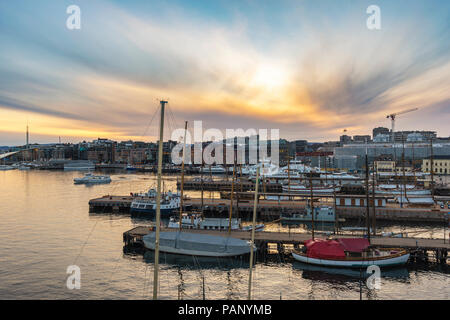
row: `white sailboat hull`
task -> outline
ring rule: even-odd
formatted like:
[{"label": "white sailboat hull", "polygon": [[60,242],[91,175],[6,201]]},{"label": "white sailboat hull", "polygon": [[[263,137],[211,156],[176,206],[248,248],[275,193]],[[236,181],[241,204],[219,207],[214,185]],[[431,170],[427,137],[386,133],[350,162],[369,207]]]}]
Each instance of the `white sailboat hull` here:
[{"label": "white sailboat hull", "polygon": [[332,267],[338,267],[353,268],[366,267],[372,265],[376,265],[382,267],[397,266],[406,264],[409,258],[410,254],[408,253],[399,256],[391,257],[387,257],[382,259],[362,260],[335,260],[321,259],[313,258],[298,254],[292,253],[295,260],[305,263],[310,264]]}]

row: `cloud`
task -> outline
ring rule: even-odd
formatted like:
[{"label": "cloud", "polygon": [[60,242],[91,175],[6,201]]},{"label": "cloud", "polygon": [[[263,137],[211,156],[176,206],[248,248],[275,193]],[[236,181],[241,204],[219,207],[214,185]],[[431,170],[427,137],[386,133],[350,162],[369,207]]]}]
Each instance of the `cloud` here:
[{"label": "cloud", "polygon": [[[282,138],[336,139],[343,128],[352,128],[352,134],[368,133],[373,126],[386,125],[385,114],[407,107],[429,108],[432,115],[436,105],[447,105],[450,98],[449,82],[450,30],[446,14],[433,12],[428,5],[395,6],[382,1],[383,29],[376,33],[365,28],[366,17],[364,3],[341,5],[325,1],[313,5],[309,2],[287,1],[277,6],[249,2],[212,4],[206,10],[185,4],[154,2],[151,10],[141,3],[115,5],[109,2],[82,3],[82,30],[70,31],[64,28],[65,3],[44,2],[23,10],[13,3],[2,4],[0,18],[4,33],[0,34],[4,49],[0,53],[0,108],[18,111],[13,122],[18,126],[26,115],[57,118],[90,137],[97,132],[111,134],[110,138],[141,136],[157,107],[159,98],[168,98],[176,119],[170,126],[175,126],[185,120],[204,120],[206,126],[220,128],[253,127],[280,128]],[[420,13],[427,24],[418,28],[416,18]],[[156,131],[157,121],[151,124],[149,132]],[[448,126],[436,126],[446,134]],[[42,129],[48,133],[58,128],[48,127]]]}]

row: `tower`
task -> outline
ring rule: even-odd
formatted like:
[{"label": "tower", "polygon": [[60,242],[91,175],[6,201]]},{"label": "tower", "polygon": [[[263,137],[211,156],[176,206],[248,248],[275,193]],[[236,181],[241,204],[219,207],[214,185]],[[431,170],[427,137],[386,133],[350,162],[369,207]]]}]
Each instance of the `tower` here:
[{"label": "tower", "polygon": [[26,132],[26,149],[28,149],[29,145],[29,130],[28,125],[27,123]]}]

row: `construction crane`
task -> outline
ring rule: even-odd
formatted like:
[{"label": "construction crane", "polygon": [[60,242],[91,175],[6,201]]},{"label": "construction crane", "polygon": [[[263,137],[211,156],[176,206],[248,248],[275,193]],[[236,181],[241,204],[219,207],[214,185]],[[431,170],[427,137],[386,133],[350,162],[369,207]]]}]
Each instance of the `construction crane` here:
[{"label": "construction crane", "polygon": [[394,131],[395,127],[395,120],[396,116],[418,110],[418,108],[414,108],[410,109],[395,113],[387,115],[386,119],[387,118],[390,118],[391,120],[391,138],[393,144],[395,141]]}]

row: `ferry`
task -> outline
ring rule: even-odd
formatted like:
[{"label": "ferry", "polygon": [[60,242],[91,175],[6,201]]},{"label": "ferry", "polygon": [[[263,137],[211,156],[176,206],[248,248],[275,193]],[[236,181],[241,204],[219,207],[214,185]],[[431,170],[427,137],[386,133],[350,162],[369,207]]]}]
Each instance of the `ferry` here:
[{"label": "ferry", "polygon": [[[217,230],[229,230],[229,218],[205,218],[199,213],[182,213],[182,228],[187,229]],[[242,227],[241,223],[241,219],[233,218],[231,220],[231,230],[251,231],[253,226],[248,226]],[[179,228],[179,219],[176,215],[170,218],[168,228]],[[255,231],[262,231],[266,225],[262,224],[259,224],[255,226]]]},{"label": "ferry", "polygon": [[105,183],[109,183],[112,181],[111,180],[110,176],[104,175],[94,175],[91,173],[86,173],[84,177],[80,178],[74,178],[74,184],[92,184]]},{"label": "ferry", "polygon": [[[148,193],[142,194],[133,194],[135,197],[132,202],[130,208],[131,213],[154,214],[156,213],[156,192],[153,188]],[[171,215],[175,211],[180,209],[180,196],[169,191],[169,192],[161,194],[161,198],[160,207],[161,215],[167,217]]]},{"label": "ferry", "polygon": [[405,265],[409,258],[410,254],[407,250],[400,248],[379,248],[371,247],[369,241],[365,238],[343,238],[339,239],[323,240],[325,239],[306,240],[302,251],[297,250],[292,253],[294,259],[304,263],[329,267],[360,268],[372,265],[376,265],[380,267],[389,267]]}]

